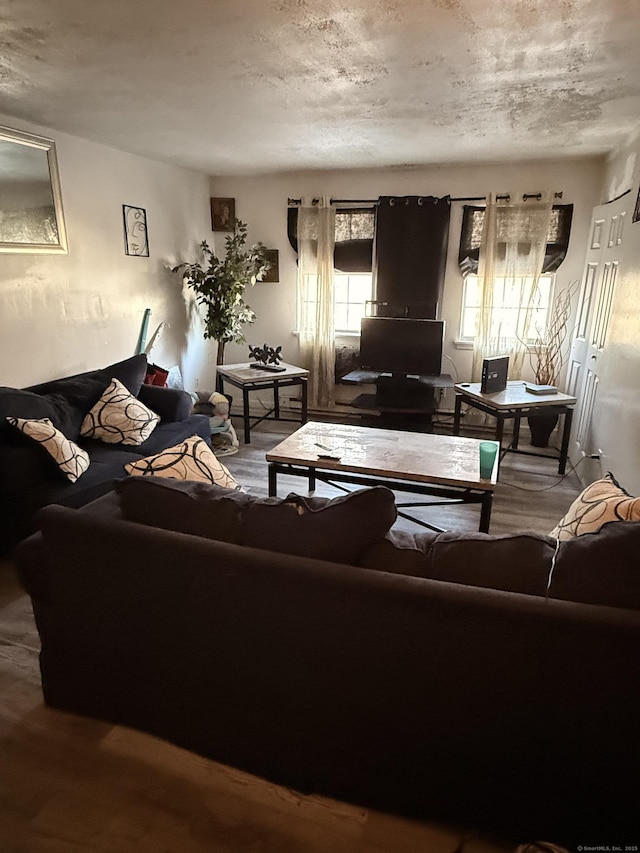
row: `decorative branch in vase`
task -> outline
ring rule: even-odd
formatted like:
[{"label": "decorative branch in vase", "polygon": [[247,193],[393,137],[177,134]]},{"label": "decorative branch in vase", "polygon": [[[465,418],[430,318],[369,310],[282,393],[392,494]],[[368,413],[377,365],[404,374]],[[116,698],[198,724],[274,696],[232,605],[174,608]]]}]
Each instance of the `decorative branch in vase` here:
[{"label": "decorative branch in vase", "polygon": [[578,282],[574,281],[556,295],[550,308],[546,327],[543,331],[537,326],[535,330],[536,334],[527,344],[529,358],[535,377],[536,384],[543,385],[558,386],[567,355],[565,344],[569,330],[568,323],[571,315],[572,301],[578,286]]}]

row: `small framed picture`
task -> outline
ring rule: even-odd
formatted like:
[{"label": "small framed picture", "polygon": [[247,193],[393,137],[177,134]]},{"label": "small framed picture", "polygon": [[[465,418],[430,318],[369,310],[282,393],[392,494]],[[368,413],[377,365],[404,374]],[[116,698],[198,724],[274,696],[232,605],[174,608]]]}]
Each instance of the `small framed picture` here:
[{"label": "small framed picture", "polygon": [[633,222],[640,220],[640,190],[639,188],[638,193],[636,200],[634,211],[632,217]]},{"label": "small framed picture", "polygon": [[123,204],[124,233],[125,239],[125,251],[127,255],[136,256],[149,257],[149,249],[146,214],[145,209]]},{"label": "small framed picture", "polygon": [[217,232],[229,232],[234,230],[235,214],[235,198],[214,198],[210,198],[211,210],[212,231]]},{"label": "small framed picture", "polygon": [[262,280],[262,282],[279,282],[279,250],[275,249],[266,250],[266,259],[270,265],[269,269]]}]

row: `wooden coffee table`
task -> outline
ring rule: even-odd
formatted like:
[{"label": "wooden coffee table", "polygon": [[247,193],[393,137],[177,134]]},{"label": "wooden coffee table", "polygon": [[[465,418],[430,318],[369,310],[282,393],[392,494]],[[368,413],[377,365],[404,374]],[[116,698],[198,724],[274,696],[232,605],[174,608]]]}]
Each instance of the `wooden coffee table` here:
[{"label": "wooden coffee table", "polygon": [[[401,503],[398,507],[460,503],[481,504],[479,531],[488,533],[497,469],[497,459],[491,479],[481,479],[479,473],[479,440],[467,438],[314,422],[308,422],[265,455],[269,465],[269,496],[277,495],[277,474],[302,476],[308,479],[310,492],[314,490],[316,479],[342,489],[338,483],[366,486],[383,485],[393,490],[435,497],[443,500],[414,503]],[[400,516],[432,530],[441,529],[399,511]]]}]

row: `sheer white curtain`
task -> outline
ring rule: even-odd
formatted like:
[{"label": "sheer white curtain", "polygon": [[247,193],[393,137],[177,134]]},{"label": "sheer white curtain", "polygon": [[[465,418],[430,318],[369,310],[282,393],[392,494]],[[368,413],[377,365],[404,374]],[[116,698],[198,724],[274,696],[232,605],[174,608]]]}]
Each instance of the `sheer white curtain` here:
[{"label": "sheer white curtain", "polygon": [[493,193],[487,201],[478,266],[480,303],[474,343],[472,377],[473,381],[480,382],[483,358],[507,354],[510,358],[508,378],[520,378],[526,352],[526,339],[530,336],[533,313],[538,303],[538,283],[544,261],[552,206],[553,193],[546,193],[539,199],[528,199],[520,204],[512,204],[507,200],[498,200]]},{"label": "sheer white curtain", "polygon": [[315,204],[308,198],[302,198],[298,216],[298,294],[301,364],[309,370],[309,405],[315,407],[331,407],[334,401],[335,374],[334,307],[334,284],[333,280],[335,229],[335,212],[328,197],[324,197]]}]

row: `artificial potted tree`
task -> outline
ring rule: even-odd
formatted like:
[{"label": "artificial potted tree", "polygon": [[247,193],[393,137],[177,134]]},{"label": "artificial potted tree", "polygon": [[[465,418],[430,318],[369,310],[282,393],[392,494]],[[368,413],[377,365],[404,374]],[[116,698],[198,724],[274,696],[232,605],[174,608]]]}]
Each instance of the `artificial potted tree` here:
[{"label": "artificial potted tree", "polygon": [[245,289],[263,278],[270,266],[266,258],[267,248],[260,242],[245,249],[247,234],[247,224],[235,218],[233,231],[226,236],[224,257],[217,257],[205,240],[200,244],[204,258],[204,265],[199,262],[190,263],[184,262],[173,268],[173,272],[181,272],[184,280],[195,293],[197,302],[206,308],[204,338],[218,341],[216,365],[224,364],[224,349],[227,342],[241,343],[245,341],[243,326],[255,322],[255,313],[245,301]]},{"label": "artificial potted tree", "polygon": [[[568,332],[568,325],[571,314],[572,299],[579,283],[574,282],[558,293],[554,299],[550,310],[547,324],[544,330],[537,328],[535,337],[527,344],[529,357],[537,385],[558,387],[567,354],[565,344]],[[558,413],[553,407],[541,409],[527,418],[531,434],[531,444],[536,447],[547,447],[552,432],[558,422]]]}]

